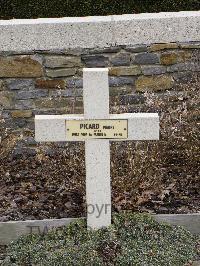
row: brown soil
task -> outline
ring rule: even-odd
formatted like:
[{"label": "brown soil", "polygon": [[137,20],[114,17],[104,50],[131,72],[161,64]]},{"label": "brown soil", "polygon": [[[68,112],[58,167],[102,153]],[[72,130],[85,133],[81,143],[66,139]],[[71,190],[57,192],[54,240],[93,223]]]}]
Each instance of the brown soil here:
[{"label": "brown soil", "polygon": [[[60,152],[52,156],[14,157],[9,156],[0,161],[0,200],[0,221],[38,219],[73,217],[78,217],[85,216],[85,179],[84,156],[84,147],[80,147],[80,149],[72,154],[69,152],[64,155]],[[112,170],[112,174],[113,178],[112,183],[113,211],[127,210],[155,213],[194,213],[200,211],[200,205],[199,184],[195,183],[190,180],[190,184],[183,189],[178,181],[174,181],[169,184],[156,184],[146,188],[142,179],[138,181],[138,189],[135,188],[136,184],[131,184],[130,176],[122,175],[116,170],[122,158],[119,155],[119,161]],[[131,175],[130,169],[126,169],[126,163],[124,162],[124,167],[123,171],[126,175],[127,170]]]}]

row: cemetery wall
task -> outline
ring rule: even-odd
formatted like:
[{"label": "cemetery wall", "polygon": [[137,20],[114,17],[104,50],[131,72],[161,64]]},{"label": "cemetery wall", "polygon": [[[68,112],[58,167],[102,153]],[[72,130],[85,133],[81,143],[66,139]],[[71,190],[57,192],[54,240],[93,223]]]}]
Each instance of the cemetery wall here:
[{"label": "cemetery wall", "polygon": [[[181,89],[181,84],[190,84],[198,79],[200,68],[200,43],[191,43],[173,43],[127,46],[119,46],[102,49],[84,49],[77,51],[53,52],[20,54],[16,55],[11,53],[7,56],[2,55],[0,58],[0,93],[2,142],[8,134],[12,134],[16,135],[18,139],[15,148],[17,153],[24,153],[24,151],[31,153],[35,153],[36,143],[34,140],[34,116],[37,114],[52,114],[83,113],[83,102],[82,98],[83,90],[82,71],[83,67],[109,67],[110,102],[111,112],[117,112],[119,107],[130,112],[135,112],[140,111],[147,100],[147,93],[151,93],[160,98],[170,98],[169,105],[180,103],[185,100],[184,95]],[[190,118],[194,120],[196,109],[194,115]]]},{"label": "cemetery wall", "polygon": [[[10,145],[16,154],[22,154],[26,152],[30,154],[35,154],[38,147],[34,139],[34,115],[39,114],[52,114],[83,113],[82,86],[82,68],[87,67],[109,67],[110,105],[111,113],[146,111],[145,106],[149,99],[149,93],[155,99],[162,99],[169,106],[182,106],[183,111],[189,97],[198,93],[191,88],[193,83],[199,84],[200,58],[200,40],[199,36],[200,12],[181,12],[179,13],[143,14],[134,16],[130,15],[90,18],[78,18],[46,20],[42,19],[36,20],[17,20],[0,22],[0,115],[1,150]],[[197,117],[197,110],[191,104],[187,106],[189,120],[194,121]],[[150,111],[162,112],[162,108],[153,106]],[[190,86],[190,92],[185,93],[183,86]]]}]

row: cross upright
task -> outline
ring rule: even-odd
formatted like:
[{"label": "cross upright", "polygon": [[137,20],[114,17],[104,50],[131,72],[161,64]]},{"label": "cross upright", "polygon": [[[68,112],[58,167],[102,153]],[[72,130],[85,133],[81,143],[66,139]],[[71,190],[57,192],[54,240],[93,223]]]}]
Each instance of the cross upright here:
[{"label": "cross upright", "polygon": [[110,166],[110,140],[114,141],[147,140],[159,140],[159,117],[157,113],[137,113],[109,114],[109,93],[108,68],[85,68],[83,71],[83,86],[84,108],[84,115],[36,115],[35,120],[35,135],[36,141],[42,142],[75,141],[85,141],[86,180],[87,219],[88,228],[97,229],[111,225],[111,189]]}]

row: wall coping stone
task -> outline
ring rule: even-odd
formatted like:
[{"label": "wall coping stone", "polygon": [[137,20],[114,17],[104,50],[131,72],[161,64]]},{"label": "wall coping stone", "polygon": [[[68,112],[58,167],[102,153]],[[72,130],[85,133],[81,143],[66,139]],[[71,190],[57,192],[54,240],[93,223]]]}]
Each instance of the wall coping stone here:
[{"label": "wall coping stone", "polygon": [[82,48],[102,48],[114,46],[157,43],[178,42],[191,42],[200,41],[200,11],[185,11],[181,12],[170,12],[135,14],[104,16],[85,17],[77,18],[72,17],[66,18],[53,18],[27,19],[0,20],[0,52],[14,52],[18,53],[34,51],[43,51],[61,49],[59,50]]}]

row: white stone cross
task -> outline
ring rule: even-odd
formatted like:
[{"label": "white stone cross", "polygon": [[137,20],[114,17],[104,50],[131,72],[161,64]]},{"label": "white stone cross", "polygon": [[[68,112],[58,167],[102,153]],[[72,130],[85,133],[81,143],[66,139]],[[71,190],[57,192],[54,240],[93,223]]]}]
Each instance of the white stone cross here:
[{"label": "white stone cross", "polygon": [[110,162],[110,140],[122,141],[129,140],[159,140],[159,116],[155,113],[137,113],[109,114],[109,92],[108,69],[104,68],[85,68],[83,71],[83,85],[84,107],[84,115],[36,115],[35,120],[35,135],[36,141],[43,142],[49,141],[53,142],[64,141],[85,141],[86,178],[87,221],[88,228],[97,229],[111,224],[111,195]]}]

